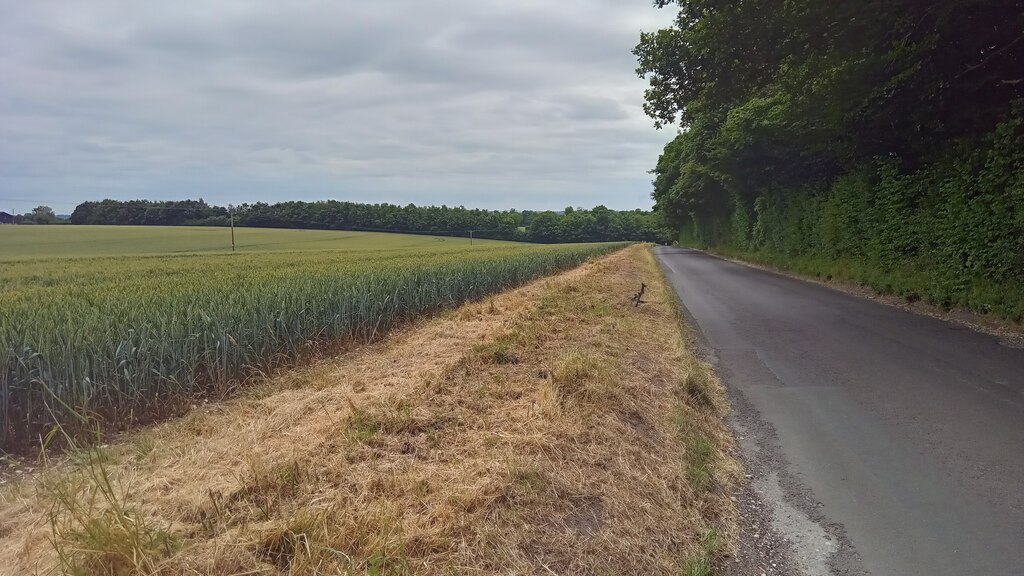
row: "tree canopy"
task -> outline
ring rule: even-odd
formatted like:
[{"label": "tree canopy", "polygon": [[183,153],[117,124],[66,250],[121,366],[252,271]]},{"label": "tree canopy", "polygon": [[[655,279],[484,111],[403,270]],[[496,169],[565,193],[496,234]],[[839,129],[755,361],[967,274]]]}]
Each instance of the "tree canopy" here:
[{"label": "tree canopy", "polygon": [[36,224],[51,224],[56,223],[58,219],[53,209],[48,206],[40,205],[33,209],[30,214],[25,215],[30,218],[30,221]]},{"label": "tree canopy", "polygon": [[649,79],[645,109],[659,126],[681,126],[680,134],[658,162],[655,198],[669,215],[722,205],[721,196],[736,193],[751,200],[766,187],[801,186],[829,181],[872,158],[896,158],[907,171],[935,160],[953,142],[985,135],[1011,111],[1012,103],[1024,97],[1024,2],[1004,0],[841,0],[825,2],[810,0],[678,0],[657,0],[657,6],[678,5],[678,14],[673,27],[642,35],[636,50],[638,74]]},{"label": "tree canopy", "polygon": [[682,241],[743,251],[789,265],[801,258],[841,264],[816,271],[827,275],[853,261],[860,271],[855,279],[892,292],[900,281],[908,295],[1021,317],[1024,312],[1024,277],[1024,0],[672,0],[656,0],[656,6],[679,11],[672,27],[642,34],[635,51],[638,75],[649,80],[645,109],[659,127],[677,127],[677,137],[666,146],[653,171],[656,210],[682,231]]}]

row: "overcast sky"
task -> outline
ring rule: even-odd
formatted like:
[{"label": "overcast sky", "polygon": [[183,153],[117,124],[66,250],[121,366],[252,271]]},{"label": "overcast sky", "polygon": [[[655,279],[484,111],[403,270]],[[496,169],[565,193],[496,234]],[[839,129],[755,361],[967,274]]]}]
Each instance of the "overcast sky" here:
[{"label": "overcast sky", "polygon": [[217,204],[298,199],[460,205],[489,208],[551,209],[601,204],[620,209],[651,207],[649,173],[672,130],[656,131],[641,109],[644,82],[635,77],[632,51],[640,32],[668,25],[673,13],[655,9],[649,0],[544,0],[210,1],[206,0],[50,2],[0,0],[0,210],[24,212],[41,202],[68,213],[79,201],[106,198],[184,199],[202,197]]}]

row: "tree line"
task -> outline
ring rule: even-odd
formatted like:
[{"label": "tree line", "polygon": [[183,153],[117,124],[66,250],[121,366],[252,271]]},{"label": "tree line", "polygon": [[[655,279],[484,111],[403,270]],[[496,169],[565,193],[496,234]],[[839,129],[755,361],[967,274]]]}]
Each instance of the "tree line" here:
[{"label": "tree line", "polygon": [[0,223],[21,224],[56,224],[61,222],[52,207],[41,205],[24,214],[9,214],[5,212],[0,212]]},{"label": "tree line", "polygon": [[745,0],[656,0],[660,8],[674,4],[679,13],[671,27],[642,35],[635,51],[639,75],[649,80],[645,109],[658,126],[679,126],[678,136],[665,147],[654,172],[655,208],[682,232],[680,240],[816,274],[845,277],[887,291],[948,306],[959,305],[1020,319],[1024,314],[1024,2],[1005,0]]},{"label": "tree line", "polygon": [[379,231],[468,237],[472,231],[473,237],[548,243],[618,241],[669,242],[673,234],[653,211],[615,211],[600,205],[590,210],[568,207],[564,212],[468,209],[463,207],[370,204],[331,200],[312,202],[291,201],[272,204],[259,202],[230,208],[208,204],[204,200],[158,201],[141,200],[121,201],[107,200],[80,203],[71,215],[71,224],[114,225],[175,225],[228,226],[233,215],[235,225],[252,227]]}]

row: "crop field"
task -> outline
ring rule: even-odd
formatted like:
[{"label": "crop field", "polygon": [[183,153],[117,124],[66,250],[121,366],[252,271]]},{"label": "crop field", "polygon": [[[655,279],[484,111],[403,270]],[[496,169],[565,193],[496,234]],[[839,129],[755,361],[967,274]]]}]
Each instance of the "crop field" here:
[{"label": "crop field", "polygon": [[[231,252],[231,229],[220,227],[96,226],[0,226],[0,261],[42,257],[59,257],[212,253]],[[237,252],[340,250],[448,249],[469,244],[469,238],[443,237],[402,234],[316,230],[236,228],[235,239]],[[473,246],[524,245],[520,243],[476,239]]]},{"label": "crop field", "polygon": [[[317,343],[352,339],[369,341],[401,321],[496,292],[617,249],[622,244],[539,245],[478,241],[471,247],[467,239],[363,233],[238,229],[240,251],[233,254],[223,238],[207,243],[195,235],[228,234],[224,229],[129,228],[122,242],[113,242],[121,227],[4,227],[0,232],[0,420],[5,449],[22,449],[58,432],[81,433],[100,423],[124,423],[166,412],[174,402],[294,360]],[[54,257],[63,250],[75,257]]]}]

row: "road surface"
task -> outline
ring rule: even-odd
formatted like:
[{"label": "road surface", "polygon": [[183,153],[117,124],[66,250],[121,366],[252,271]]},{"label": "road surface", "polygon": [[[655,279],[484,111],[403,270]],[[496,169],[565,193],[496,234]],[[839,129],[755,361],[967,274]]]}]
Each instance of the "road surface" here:
[{"label": "road surface", "polygon": [[658,247],[655,251],[737,406],[756,421],[737,424],[746,461],[762,463],[752,482],[773,513],[773,527],[792,542],[793,553],[805,574],[873,574],[879,576],[1024,575],[1024,351],[1001,344],[995,337],[811,283],[729,262],[689,249]]}]

